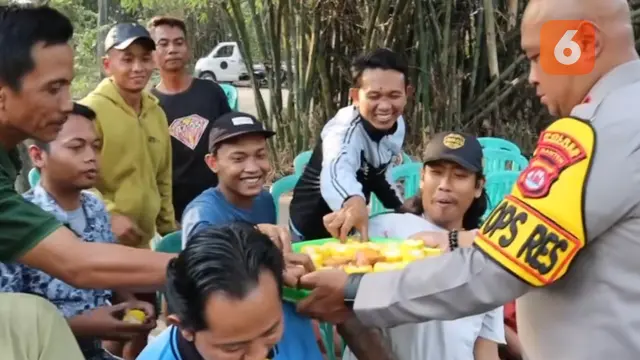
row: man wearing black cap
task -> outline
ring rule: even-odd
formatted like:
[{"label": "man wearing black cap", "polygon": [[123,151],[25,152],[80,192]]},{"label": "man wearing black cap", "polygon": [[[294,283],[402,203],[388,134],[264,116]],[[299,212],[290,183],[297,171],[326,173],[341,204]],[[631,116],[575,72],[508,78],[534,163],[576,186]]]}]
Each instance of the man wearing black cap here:
[{"label": "man wearing black cap", "polygon": [[113,219],[113,230],[121,244],[142,248],[149,248],[149,242],[157,232],[163,235],[175,231],[175,222],[171,200],[172,183],[171,174],[171,147],[165,114],[154,97],[144,90],[155,66],[151,55],[156,46],[145,27],[135,23],[122,23],[116,25],[109,31],[105,40],[106,55],[103,61],[104,69],[109,77],[103,80],[94,91],[81,101],[97,113],[97,126],[103,142],[101,154],[102,165],[100,181],[96,187],[102,194]]},{"label": "man wearing black cap", "polygon": [[[182,220],[182,239],[184,248],[188,239],[193,237],[196,232],[213,225],[223,225],[240,221],[257,225],[264,232],[269,234],[265,227],[277,228],[275,235],[281,238],[288,236],[286,228],[276,227],[276,213],[274,200],[270,193],[264,189],[266,177],[271,169],[268,154],[267,139],[275,134],[249,114],[236,112],[232,112],[221,116],[214,124],[209,135],[209,153],[205,157],[206,164],[218,177],[218,185],[205,191],[193,200],[185,209]],[[321,360],[322,356],[318,347],[310,319],[298,315],[293,304],[284,302],[283,307],[285,323],[284,336],[278,345],[279,359],[292,359]]]},{"label": "man wearing black cap", "polygon": [[[487,198],[484,188],[485,179],[483,173],[483,155],[482,148],[476,137],[458,132],[443,132],[435,135],[428,144],[423,154],[424,166],[420,186],[420,194],[405,203],[405,210],[410,213],[423,216],[439,228],[456,231],[478,228],[482,217],[487,207]],[[414,238],[411,228],[403,227],[394,232],[402,238]],[[376,230],[370,227],[370,231]]]},{"label": "man wearing black cap", "polygon": [[[424,163],[420,181],[420,192],[405,203],[406,213],[384,213],[371,217],[369,221],[369,236],[374,237],[384,237],[398,239],[415,239],[419,233],[434,232],[445,233],[477,228],[487,206],[487,196],[484,190],[484,179],[482,165],[482,148],[476,137],[457,132],[442,132],[432,137],[424,152]],[[397,359],[408,360],[461,359],[498,360],[498,344],[505,342],[502,307],[498,307],[487,312],[455,321],[431,321],[418,324],[407,324],[383,331],[391,350]],[[359,333],[364,333],[362,325],[354,326],[358,319],[352,318],[344,325],[352,325],[351,331],[340,331],[346,340],[358,334],[355,330],[360,329]],[[355,358],[348,352],[342,359],[346,360]],[[338,329],[349,327],[342,325]],[[357,355],[356,351],[351,349]]]},{"label": "man wearing black cap", "polygon": [[[154,68],[152,53],[156,46],[145,27],[135,23],[120,23],[110,29],[105,40],[106,57],[102,60],[107,77],[81,103],[93,109],[97,116],[96,125],[102,142],[100,179],[96,186],[102,195],[112,220],[112,229],[121,244],[133,247],[149,249],[151,240],[157,233],[164,235],[176,230],[172,201],[172,183],[171,146],[166,117],[156,98],[145,90]],[[124,349],[124,358],[135,358],[146,344],[146,336],[135,340]],[[155,304],[155,293],[135,295],[140,300]]]},{"label": "man wearing black cap", "polygon": [[207,189],[186,206],[182,223],[183,248],[191,234],[210,224],[230,222],[240,220],[258,224],[276,224],[275,205],[271,194],[264,190],[265,179],[271,169],[268,156],[267,139],[274,135],[273,131],[268,130],[250,114],[232,112],[222,116],[214,123],[209,136],[209,153],[205,156],[204,161],[211,171],[217,175],[219,181],[217,186]]}]

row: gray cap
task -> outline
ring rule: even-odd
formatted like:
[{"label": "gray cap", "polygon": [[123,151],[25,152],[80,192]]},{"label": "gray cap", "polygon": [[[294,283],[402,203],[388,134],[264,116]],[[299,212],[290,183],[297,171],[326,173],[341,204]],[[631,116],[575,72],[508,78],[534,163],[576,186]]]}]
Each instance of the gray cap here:
[{"label": "gray cap", "polygon": [[113,48],[119,50],[123,50],[129,47],[135,41],[139,40],[151,50],[155,50],[155,43],[151,37],[150,34],[144,26],[136,23],[120,23],[111,28],[105,38],[105,51],[108,51]]}]

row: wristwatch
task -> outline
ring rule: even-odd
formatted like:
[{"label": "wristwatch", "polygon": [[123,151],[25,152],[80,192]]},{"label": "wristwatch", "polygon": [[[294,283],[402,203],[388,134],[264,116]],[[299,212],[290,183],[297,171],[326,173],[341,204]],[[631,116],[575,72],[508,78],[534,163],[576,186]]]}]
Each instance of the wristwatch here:
[{"label": "wristwatch", "polygon": [[363,276],[366,274],[362,273],[354,273],[348,275],[347,281],[344,290],[344,300],[345,304],[349,309],[353,309],[358,289]]}]

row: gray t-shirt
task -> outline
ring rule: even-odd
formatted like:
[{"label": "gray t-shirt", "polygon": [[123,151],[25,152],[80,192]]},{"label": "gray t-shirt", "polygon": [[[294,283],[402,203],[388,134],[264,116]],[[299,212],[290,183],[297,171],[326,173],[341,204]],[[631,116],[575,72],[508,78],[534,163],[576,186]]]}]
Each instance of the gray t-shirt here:
[{"label": "gray t-shirt", "polygon": [[87,222],[84,210],[81,206],[80,208],[70,211],[66,212],[68,217],[69,227],[78,234],[84,233],[86,226]]}]

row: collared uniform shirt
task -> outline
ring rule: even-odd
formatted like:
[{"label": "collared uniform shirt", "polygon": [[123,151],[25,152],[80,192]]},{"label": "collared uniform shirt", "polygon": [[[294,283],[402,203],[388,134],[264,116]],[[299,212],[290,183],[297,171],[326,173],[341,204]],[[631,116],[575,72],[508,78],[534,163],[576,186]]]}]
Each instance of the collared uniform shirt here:
[{"label": "collared uniform shirt", "polygon": [[[111,298],[111,290],[78,289],[37,269],[17,263],[0,263],[0,292],[15,292],[28,293],[44,297],[56,306],[65,318],[70,318],[85,311],[108,305]],[[36,185],[33,189],[24,194],[24,198],[54,216],[59,221],[67,226],[86,242],[94,242],[114,243],[115,239],[111,229],[108,212],[103,204],[96,196],[89,192],[81,192],[81,209],[84,214],[84,222],[75,220],[70,217],[70,212],[63,210],[51,196],[40,185]],[[114,359],[102,350],[99,340],[89,340],[80,342],[80,346],[87,359],[93,360]],[[78,228],[78,224],[84,223],[84,228]]]},{"label": "collared uniform shirt", "polygon": [[587,244],[575,258],[564,276],[547,287],[532,288],[491,260],[476,248],[462,249],[440,256],[411,264],[402,271],[368,274],[363,277],[354,306],[357,317],[366,324],[381,327],[392,327],[400,324],[453,319],[484,312],[517,298],[517,319],[519,336],[528,360],[599,360],[606,359],[633,360],[640,357],[640,312],[638,308],[640,291],[640,174],[640,61],[631,61],[615,68],[597,82],[588,95],[589,101],[574,108],[571,116],[590,121],[595,129],[597,144],[585,192],[584,214],[587,230]]}]

